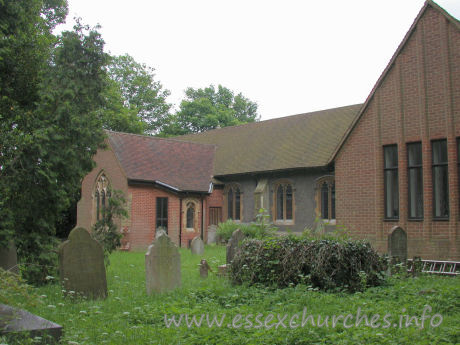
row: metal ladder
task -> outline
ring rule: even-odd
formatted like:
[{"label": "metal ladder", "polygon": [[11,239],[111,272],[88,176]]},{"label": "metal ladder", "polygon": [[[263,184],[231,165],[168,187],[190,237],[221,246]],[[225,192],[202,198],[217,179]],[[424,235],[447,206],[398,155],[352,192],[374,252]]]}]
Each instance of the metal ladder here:
[{"label": "metal ladder", "polygon": [[[456,276],[460,275],[460,262],[450,261],[426,260],[416,260],[416,262],[420,262],[422,266],[421,272],[426,273],[444,275]],[[407,268],[408,272],[413,272],[414,266],[414,259],[407,259]]]}]

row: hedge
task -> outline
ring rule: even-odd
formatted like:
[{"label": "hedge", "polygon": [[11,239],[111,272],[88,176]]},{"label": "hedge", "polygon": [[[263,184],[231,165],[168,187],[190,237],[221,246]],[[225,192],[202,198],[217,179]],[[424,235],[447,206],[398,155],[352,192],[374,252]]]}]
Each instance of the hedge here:
[{"label": "hedge", "polygon": [[254,239],[247,239],[242,244],[230,267],[230,279],[237,284],[247,283],[251,285],[256,284],[262,284],[268,286],[286,287],[291,285],[304,284],[310,285],[314,288],[326,290],[338,290],[361,291],[367,287],[380,285],[384,279],[384,261],[371,246],[368,242],[351,240],[319,239],[315,240],[290,236],[260,240]]}]

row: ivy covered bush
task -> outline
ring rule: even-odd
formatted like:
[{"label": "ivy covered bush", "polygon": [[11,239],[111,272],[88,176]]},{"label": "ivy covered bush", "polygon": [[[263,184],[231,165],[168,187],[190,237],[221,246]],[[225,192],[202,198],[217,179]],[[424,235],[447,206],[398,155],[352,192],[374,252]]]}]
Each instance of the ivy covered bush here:
[{"label": "ivy covered bush", "polygon": [[384,262],[374,249],[367,242],[361,241],[333,239],[314,239],[290,236],[259,240],[252,239],[245,240],[241,245],[239,253],[235,256],[230,269],[230,277],[233,283],[239,284],[246,283],[250,285],[259,284],[269,286],[286,287],[291,285],[304,284],[324,290],[347,290],[351,292],[363,290],[367,287],[380,285],[384,279]]}]

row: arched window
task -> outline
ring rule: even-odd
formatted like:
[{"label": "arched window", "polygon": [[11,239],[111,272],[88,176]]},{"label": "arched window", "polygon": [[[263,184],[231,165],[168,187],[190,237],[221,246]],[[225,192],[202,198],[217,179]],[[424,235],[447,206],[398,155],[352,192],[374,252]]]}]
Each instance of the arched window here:
[{"label": "arched window", "polygon": [[327,176],[318,180],[316,188],[317,190],[316,196],[317,200],[317,213],[322,219],[327,220],[335,220],[335,182],[333,176]]},{"label": "arched window", "polygon": [[275,203],[274,201],[275,208],[274,213],[275,217],[275,221],[280,222],[293,222],[294,218],[294,196],[293,189],[292,185],[288,182],[284,182],[276,185],[275,188]]},{"label": "arched window", "polygon": [[230,219],[237,220],[241,220],[241,193],[239,187],[235,185],[230,185],[232,186],[229,186],[226,193],[227,199],[227,218]]},{"label": "arched window", "polygon": [[96,182],[95,189],[96,215],[96,220],[98,221],[104,218],[105,216],[106,209],[108,205],[108,199],[111,197],[110,184],[108,179],[103,172],[98,178]]},{"label": "arched window", "polygon": [[195,212],[195,205],[193,202],[189,202],[187,205],[186,218],[186,228],[194,228]]}]

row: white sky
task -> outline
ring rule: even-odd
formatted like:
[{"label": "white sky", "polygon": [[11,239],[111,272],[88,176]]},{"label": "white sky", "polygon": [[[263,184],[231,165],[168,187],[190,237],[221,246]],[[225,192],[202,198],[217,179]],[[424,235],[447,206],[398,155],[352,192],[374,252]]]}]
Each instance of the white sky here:
[{"label": "white sky", "polygon": [[[262,120],[364,102],[367,96],[424,4],[424,0],[248,0],[123,0],[69,0],[68,24],[76,16],[81,17],[84,24],[94,25],[100,24],[107,51],[114,55],[128,54],[156,69],[156,78],[172,93],[168,101],[178,106],[187,87],[203,87],[220,84],[257,102]],[[437,3],[455,17],[460,19],[460,0],[438,0]]]}]

